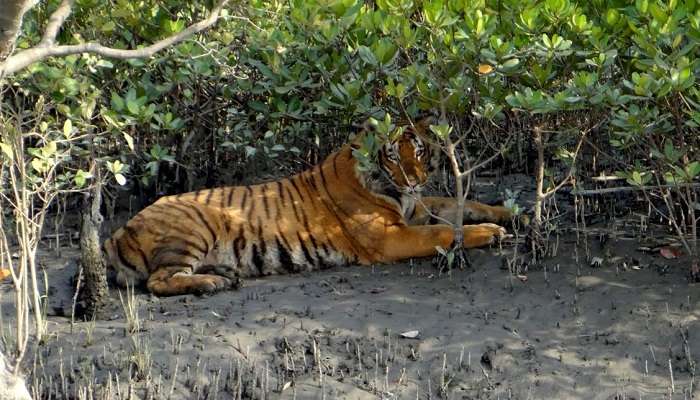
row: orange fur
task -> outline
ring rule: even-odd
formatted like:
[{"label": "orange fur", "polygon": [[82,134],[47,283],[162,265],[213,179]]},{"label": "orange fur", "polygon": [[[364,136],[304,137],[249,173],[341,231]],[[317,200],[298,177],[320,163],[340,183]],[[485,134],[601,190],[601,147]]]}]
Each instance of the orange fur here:
[{"label": "orange fur", "polygon": [[[417,201],[418,193],[428,178],[432,158],[430,148],[421,138],[425,124],[418,124],[413,128],[406,128],[402,136],[383,147],[379,158],[380,170],[370,173],[358,172],[352,144],[346,145],[312,169],[282,180],[251,186],[223,187],[164,197],[140,212],[104,243],[109,262],[117,271],[120,284],[146,282],[148,289],[156,295],[169,295],[212,292],[233,287],[240,277],[257,276],[317,269],[336,265],[381,263],[436,254],[436,245],[447,249],[453,242],[454,230],[447,224],[423,225],[436,218],[453,219],[457,203],[454,199],[430,197]],[[506,232],[502,227],[490,223],[463,226],[465,248],[487,245]],[[505,208],[467,202],[464,216],[471,221],[503,222],[511,217]]]}]

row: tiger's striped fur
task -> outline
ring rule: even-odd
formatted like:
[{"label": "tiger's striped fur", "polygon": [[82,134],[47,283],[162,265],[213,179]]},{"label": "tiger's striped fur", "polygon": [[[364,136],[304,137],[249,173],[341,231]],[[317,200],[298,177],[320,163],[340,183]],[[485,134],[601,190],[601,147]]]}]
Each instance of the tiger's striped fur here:
[{"label": "tiger's striped fur", "polygon": [[[156,295],[170,295],[211,292],[232,287],[240,277],[259,276],[314,270],[337,265],[381,263],[436,254],[435,246],[450,247],[455,231],[448,225],[421,225],[437,218],[454,218],[456,203],[454,199],[434,197],[419,198],[418,194],[427,180],[433,160],[431,149],[422,138],[428,125],[424,122],[406,128],[402,136],[381,148],[379,160],[381,169],[372,173],[360,172],[353,154],[354,144],[346,145],[312,169],[278,181],[249,186],[223,187],[164,197],[140,212],[104,243],[109,262],[117,271],[119,284],[146,282],[148,289]],[[503,227],[490,223],[464,226],[464,247],[485,246],[506,232]],[[504,222],[511,217],[507,209],[467,201],[465,217],[472,221]]]}]

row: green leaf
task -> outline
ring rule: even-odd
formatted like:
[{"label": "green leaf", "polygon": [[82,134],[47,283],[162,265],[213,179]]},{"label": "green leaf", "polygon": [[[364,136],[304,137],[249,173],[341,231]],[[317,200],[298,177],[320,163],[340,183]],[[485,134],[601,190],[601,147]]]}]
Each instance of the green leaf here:
[{"label": "green leaf", "polygon": [[689,180],[693,179],[700,174],[700,162],[696,161],[694,161],[687,166],[686,169],[688,176]]},{"label": "green leaf", "polygon": [[134,151],[134,144],[133,137],[127,133],[125,132],[123,132],[124,139],[126,140],[128,146],[131,151]]},{"label": "green leaf", "polygon": [[43,173],[47,171],[48,167],[47,163],[39,158],[35,158],[31,161],[31,165],[34,170],[39,173]]},{"label": "green leaf", "polygon": [[513,68],[517,66],[520,62],[519,59],[515,58],[511,59],[510,59],[504,62],[502,65],[503,68]]},{"label": "green leaf", "polygon": [[9,161],[13,161],[14,159],[12,148],[9,144],[1,142],[0,143],[0,149],[5,156]]},{"label": "green leaf", "polygon": [[80,188],[84,187],[88,179],[92,178],[92,174],[81,169],[79,169],[76,173],[74,177],[74,181],[77,187]]},{"label": "green leaf", "polygon": [[113,63],[108,60],[99,60],[96,64],[97,67],[100,67],[109,69],[113,68]]},{"label": "green leaf", "polygon": [[55,141],[51,141],[41,148],[41,153],[43,157],[48,158],[52,156],[56,153],[57,149],[57,145]]},{"label": "green leaf", "polygon": [[126,104],[126,106],[129,112],[133,115],[138,115],[139,113],[139,105],[137,101],[131,99],[127,99]]},{"label": "green leaf", "polygon": [[444,140],[445,139],[449,136],[452,131],[452,127],[446,124],[440,124],[438,125],[430,125],[430,130],[436,135],[440,138]]},{"label": "green leaf", "polygon": [[606,13],[606,16],[605,16],[607,24],[612,26],[614,25],[618,22],[620,17],[620,13],[615,9],[610,8]]},{"label": "green leaf", "polygon": [[641,174],[637,171],[633,171],[631,175],[631,179],[633,184],[637,186],[641,186],[642,184],[642,179]]},{"label": "green leaf", "polygon": [[257,153],[257,149],[255,147],[249,146],[245,146],[245,153],[247,157],[251,157],[255,155]]},{"label": "green leaf", "polygon": [[374,66],[378,65],[378,62],[374,54],[370,48],[366,46],[360,46],[358,49],[358,53],[361,59],[366,63]]},{"label": "green leaf", "polygon": [[68,119],[64,122],[63,129],[63,133],[66,138],[70,138],[72,134],[72,121],[69,119]]},{"label": "green leaf", "polygon": [[257,101],[248,101],[248,106],[255,111],[262,113],[266,113],[269,112],[268,106],[264,103]]},{"label": "green leaf", "polygon": [[109,33],[115,30],[116,29],[116,25],[113,21],[109,21],[104,24],[100,28],[102,32]]},{"label": "green leaf", "polygon": [[648,0],[635,0],[635,5],[637,9],[640,14],[646,14],[647,10],[648,10],[649,2]]},{"label": "green leaf", "polygon": [[664,144],[664,155],[668,162],[672,163],[676,163],[681,156],[680,152],[676,151],[671,140],[667,140]]},{"label": "green leaf", "polygon": [[120,112],[124,109],[125,105],[125,103],[122,97],[121,97],[117,94],[118,93],[112,92],[111,99],[111,105],[114,110],[118,112]]},{"label": "green leaf", "polygon": [[115,173],[114,176],[117,183],[122,186],[126,183],[126,179],[124,175],[120,173]]},{"label": "green leaf", "polygon": [[112,162],[107,162],[107,169],[111,172],[115,174],[119,173],[123,170],[124,166],[124,165],[120,160],[116,160]]}]

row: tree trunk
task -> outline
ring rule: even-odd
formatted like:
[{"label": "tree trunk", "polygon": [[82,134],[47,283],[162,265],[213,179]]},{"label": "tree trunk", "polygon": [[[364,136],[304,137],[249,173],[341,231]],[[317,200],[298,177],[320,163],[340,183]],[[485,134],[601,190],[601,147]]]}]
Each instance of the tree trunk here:
[{"label": "tree trunk", "polygon": [[106,302],[108,291],[106,273],[106,268],[101,249],[99,233],[103,218],[100,213],[101,199],[101,187],[99,175],[97,176],[95,188],[85,195],[81,223],[80,245],[81,251],[81,264],[84,272],[85,282],[81,298],[84,307],[82,314],[84,318],[89,319],[98,317]]},{"label": "tree trunk", "polygon": [[0,0],[0,26],[0,63],[10,56],[14,48],[15,43],[21,27],[23,16],[35,3],[33,0]]},{"label": "tree trunk", "polygon": [[535,169],[536,187],[534,210],[534,214],[530,234],[532,255],[536,263],[539,259],[541,254],[544,253],[543,249],[544,241],[543,243],[542,228],[543,221],[542,214],[545,196],[544,193],[544,172],[545,168],[544,153],[544,142],[542,128],[536,125],[533,129],[533,139],[537,152],[537,161]]}]

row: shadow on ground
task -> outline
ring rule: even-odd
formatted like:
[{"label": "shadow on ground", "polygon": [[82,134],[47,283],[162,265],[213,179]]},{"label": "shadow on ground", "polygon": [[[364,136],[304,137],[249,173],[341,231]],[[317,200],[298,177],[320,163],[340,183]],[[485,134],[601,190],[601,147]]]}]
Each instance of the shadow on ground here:
[{"label": "shadow on ground", "polygon": [[[502,268],[504,255],[496,249],[470,251],[473,268],[440,275],[429,261],[371,268],[353,267],[289,276],[277,276],[247,281],[243,289],[206,297],[184,296],[160,299],[142,292],[123,299],[137,306],[139,325],[127,319],[116,289],[112,289],[111,319],[104,321],[78,322],[71,328],[70,317],[49,317],[52,337],[31,356],[28,365],[33,390],[57,398],[233,398],[364,399],[376,398],[525,399],[625,399],[690,398],[694,388],[695,359],[699,353],[697,286],[685,282],[685,259],[669,260],[635,251],[636,241],[612,240],[600,252],[605,263],[593,269],[582,253],[582,246],[562,240],[557,256],[519,280]],[[48,266],[52,311],[70,309],[72,267],[55,260]],[[10,287],[1,284],[3,320],[11,320]],[[400,337],[406,331],[419,331],[416,339]]]}]

